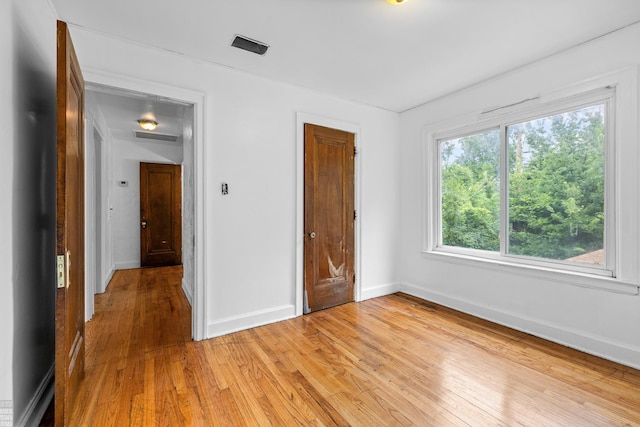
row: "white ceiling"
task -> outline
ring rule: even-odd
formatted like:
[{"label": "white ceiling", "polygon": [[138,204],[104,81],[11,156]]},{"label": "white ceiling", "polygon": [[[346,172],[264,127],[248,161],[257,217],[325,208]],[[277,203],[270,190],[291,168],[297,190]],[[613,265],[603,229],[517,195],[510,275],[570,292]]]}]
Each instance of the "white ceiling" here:
[{"label": "white ceiling", "polygon": [[[265,77],[393,111],[400,112],[494,76],[640,21],[640,0],[409,0],[401,6],[390,5],[384,0],[191,0],[111,0],[107,1],[51,0],[61,19],[70,23]],[[259,56],[229,46],[235,34],[241,34],[271,45],[266,55]]]},{"label": "white ceiling", "polygon": [[145,139],[138,139],[134,137],[133,131],[143,131],[136,120],[142,118],[158,121],[157,129],[149,133],[178,136],[178,143],[182,143],[186,105],[170,99],[129,91],[90,84],[87,88],[87,100],[97,105],[105,119],[113,137],[118,140],[124,140],[151,143],[159,140]]}]

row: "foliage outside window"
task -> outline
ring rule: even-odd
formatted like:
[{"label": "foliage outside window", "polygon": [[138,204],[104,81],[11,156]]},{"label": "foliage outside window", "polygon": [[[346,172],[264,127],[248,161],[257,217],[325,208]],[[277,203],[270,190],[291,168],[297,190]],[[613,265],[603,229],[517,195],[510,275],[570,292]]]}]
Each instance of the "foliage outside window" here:
[{"label": "foliage outside window", "polygon": [[438,140],[439,163],[439,248],[468,251],[479,250],[505,256],[570,266],[584,266],[602,271],[606,269],[605,219],[606,159],[608,100],[611,94],[595,100],[542,114],[496,123],[490,127],[466,134],[449,136]]},{"label": "foliage outside window", "polygon": [[468,136],[441,141],[440,146],[441,157],[442,229],[442,244],[448,246],[495,251],[500,251],[500,191],[499,182],[500,160],[500,130],[494,129]]}]

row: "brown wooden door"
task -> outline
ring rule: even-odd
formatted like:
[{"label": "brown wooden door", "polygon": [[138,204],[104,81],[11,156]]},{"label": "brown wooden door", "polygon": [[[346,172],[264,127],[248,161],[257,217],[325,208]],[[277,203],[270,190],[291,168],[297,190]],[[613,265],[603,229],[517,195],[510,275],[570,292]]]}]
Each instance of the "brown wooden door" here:
[{"label": "brown wooden door", "polygon": [[353,301],[355,276],[354,267],[354,135],[350,133],[309,124],[305,124],[305,189],[304,193],[305,213],[304,277],[305,291],[305,312],[314,311]]},{"label": "brown wooden door", "polygon": [[56,301],[55,407],[55,426],[67,425],[71,409],[78,396],[79,386],[84,374],[84,180],[84,82],[66,24],[58,20],[57,29],[57,232],[57,254],[64,279],[59,280]]},{"label": "brown wooden door", "polygon": [[182,226],[181,209],[181,165],[140,163],[140,206],[141,266],[165,266],[181,264],[181,246],[182,242],[181,233]]}]

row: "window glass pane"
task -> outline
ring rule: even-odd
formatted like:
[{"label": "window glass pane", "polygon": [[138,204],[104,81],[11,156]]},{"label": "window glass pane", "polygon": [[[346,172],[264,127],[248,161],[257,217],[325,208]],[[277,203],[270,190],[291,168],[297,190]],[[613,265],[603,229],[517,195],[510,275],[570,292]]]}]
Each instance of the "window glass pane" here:
[{"label": "window glass pane", "polygon": [[512,125],[507,127],[509,187],[508,214],[508,253],[548,259],[604,266],[604,181],[605,105],[601,104],[543,118]]},{"label": "window glass pane", "polygon": [[441,171],[441,201],[442,245],[496,251],[500,250],[500,191],[499,187],[500,153],[500,141],[499,130],[495,129],[464,137],[440,141]]}]

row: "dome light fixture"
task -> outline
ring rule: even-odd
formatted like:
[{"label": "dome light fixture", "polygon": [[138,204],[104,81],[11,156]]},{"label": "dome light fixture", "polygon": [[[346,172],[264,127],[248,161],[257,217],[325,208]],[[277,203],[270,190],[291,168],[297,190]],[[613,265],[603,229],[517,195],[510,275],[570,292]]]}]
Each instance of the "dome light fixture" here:
[{"label": "dome light fixture", "polygon": [[404,3],[408,0],[385,0],[390,4],[395,5],[399,5]]},{"label": "dome light fixture", "polygon": [[139,119],[137,121],[142,129],[149,130],[149,131],[153,130],[157,127],[158,123],[154,120],[148,119]]}]

